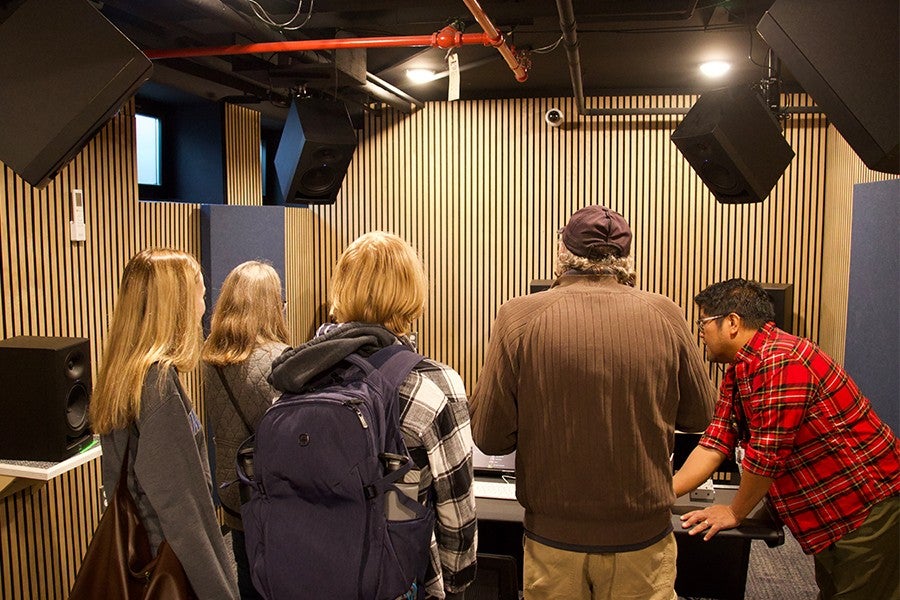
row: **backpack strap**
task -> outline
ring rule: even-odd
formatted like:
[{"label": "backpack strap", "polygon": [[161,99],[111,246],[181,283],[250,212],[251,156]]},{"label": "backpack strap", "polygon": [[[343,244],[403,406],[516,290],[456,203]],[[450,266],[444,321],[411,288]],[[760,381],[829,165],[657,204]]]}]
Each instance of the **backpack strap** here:
[{"label": "backpack strap", "polygon": [[[425,357],[402,344],[395,344],[383,348],[368,357],[367,361],[378,370],[390,389],[396,394],[404,381],[415,367],[424,360]],[[399,398],[399,405],[398,418],[402,415],[406,403],[403,398]]]},{"label": "backpack strap", "polygon": [[[390,346],[383,348],[372,355],[366,360],[380,372],[387,386],[398,399],[397,410],[398,425],[406,406],[408,399],[399,394],[399,388],[412,370],[426,358],[402,344],[395,344]],[[415,468],[422,470],[429,465],[428,455],[424,448],[417,447],[406,451],[411,455]]]},{"label": "backpack strap", "polygon": [[215,369],[218,374],[225,391],[233,407],[243,423],[249,435],[253,435],[254,431],[244,413],[237,402],[221,366],[215,365]]}]

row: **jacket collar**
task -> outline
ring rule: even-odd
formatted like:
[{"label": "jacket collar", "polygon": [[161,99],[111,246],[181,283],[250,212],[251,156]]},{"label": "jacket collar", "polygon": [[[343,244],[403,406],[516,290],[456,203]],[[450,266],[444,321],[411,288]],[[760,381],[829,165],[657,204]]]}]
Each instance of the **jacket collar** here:
[{"label": "jacket collar", "polygon": [[394,334],[382,326],[364,323],[352,322],[329,328],[325,333],[295,348],[286,350],[273,361],[268,381],[274,388],[283,392],[300,393],[310,381],[320,374],[332,368],[354,352],[369,354],[383,347],[400,342]]}]

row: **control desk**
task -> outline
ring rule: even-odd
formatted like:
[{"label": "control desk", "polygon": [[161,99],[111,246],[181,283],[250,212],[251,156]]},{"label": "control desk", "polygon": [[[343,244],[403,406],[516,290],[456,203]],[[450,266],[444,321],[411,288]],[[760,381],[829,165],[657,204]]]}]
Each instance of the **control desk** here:
[{"label": "control desk", "polygon": [[[691,499],[690,494],[678,498],[672,512],[672,524],[678,547],[676,590],[680,596],[731,599],[743,599],[752,540],[761,539],[771,548],[784,544],[784,528],[764,503],[760,503],[740,527],[720,532],[708,542],[703,542],[702,535],[692,536],[681,525],[680,516],[692,510],[708,507],[713,503],[728,504],[736,492],[735,485],[714,486],[714,498],[702,500]],[[524,509],[514,498],[515,485],[514,478],[476,477],[475,488],[479,529],[479,552],[511,555],[517,560],[521,578],[522,544]]]}]

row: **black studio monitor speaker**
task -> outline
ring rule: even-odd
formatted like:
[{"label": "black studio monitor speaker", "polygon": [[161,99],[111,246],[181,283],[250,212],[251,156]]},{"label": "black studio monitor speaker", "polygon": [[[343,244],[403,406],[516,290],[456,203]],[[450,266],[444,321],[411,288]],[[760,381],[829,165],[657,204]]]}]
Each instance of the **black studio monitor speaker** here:
[{"label": "black studio monitor speaker", "polygon": [[671,135],[672,141],[720,203],[739,204],[759,202],[766,198],[794,156],[794,152],[784,138],[779,124],[761,96],[749,87],[740,86],[710,91],[703,94]]},{"label": "black studio monitor speaker", "polygon": [[152,68],[150,61],[95,8],[85,0],[27,0],[18,4],[12,13],[0,13],[0,100],[0,160],[35,187],[43,187],[67,164],[149,76]]},{"label": "black studio monitor speaker", "polygon": [[778,328],[789,333],[794,333],[793,312],[793,284],[760,283],[761,287],[766,291],[773,305],[775,313],[775,323]]},{"label": "black studio monitor speaker", "polygon": [[849,0],[777,0],[764,15],[756,28],[772,50],[826,114],[828,118],[866,165],[874,170],[900,175],[900,47],[898,41],[900,9],[896,0],[867,0],[862,2]]},{"label": "black studio monitor speaker", "polygon": [[88,419],[88,409],[92,386],[89,341],[83,338],[22,336],[0,341],[0,459],[59,462],[78,453],[93,441]]},{"label": "black studio monitor speaker", "polygon": [[275,168],[281,193],[286,204],[331,204],[335,201],[357,145],[357,136],[344,103],[318,98],[302,98],[295,101],[289,111],[275,157]]}]

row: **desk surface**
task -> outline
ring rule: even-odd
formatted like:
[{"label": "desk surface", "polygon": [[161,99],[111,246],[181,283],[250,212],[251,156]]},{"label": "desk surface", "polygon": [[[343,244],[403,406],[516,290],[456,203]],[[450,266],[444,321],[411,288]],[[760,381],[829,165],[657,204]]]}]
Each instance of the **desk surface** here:
[{"label": "desk surface", "polygon": [[[773,517],[764,503],[760,503],[744,521],[740,527],[719,532],[716,536],[724,538],[733,537],[764,540],[771,548],[784,543],[784,529]],[[477,515],[479,519],[495,521],[520,522],[524,520],[524,509],[517,501],[479,496],[476,488]],[[693,501],[686,495],[678,498],[672,510],[671,522],[676,535],[688,535],[688,531],[682,528],[680,516],[690,511],[707,507],[714,503],[729,504],[736,493],[736,489],[724,489],[716,488],[715,500],[711,502]]]}]

